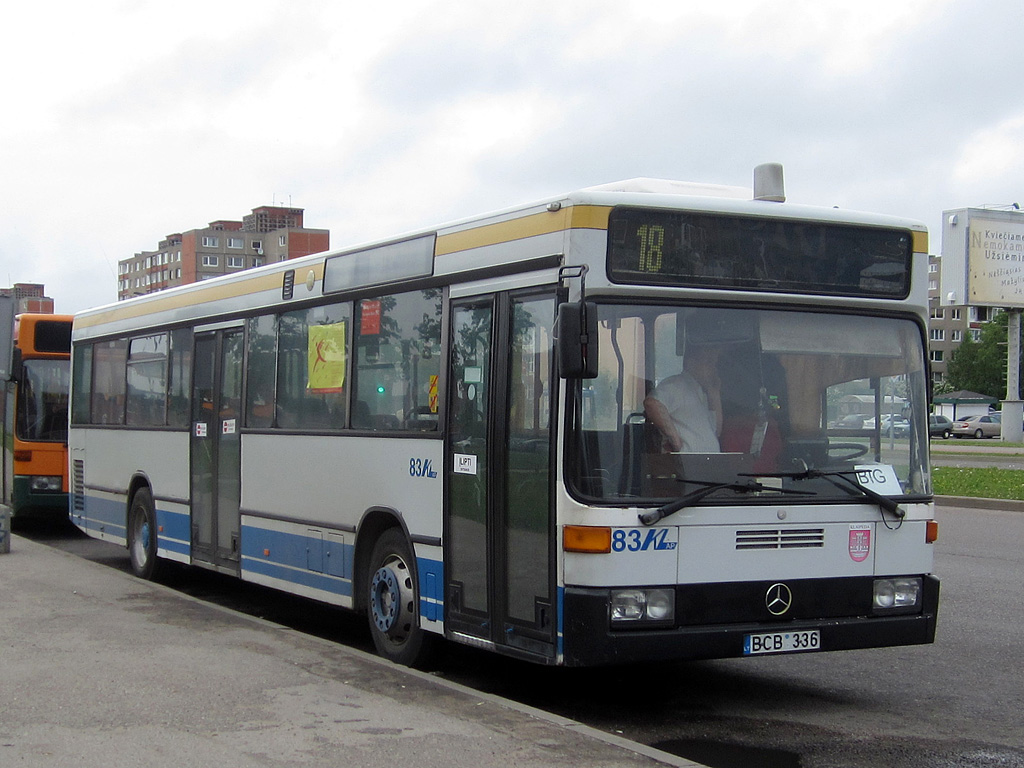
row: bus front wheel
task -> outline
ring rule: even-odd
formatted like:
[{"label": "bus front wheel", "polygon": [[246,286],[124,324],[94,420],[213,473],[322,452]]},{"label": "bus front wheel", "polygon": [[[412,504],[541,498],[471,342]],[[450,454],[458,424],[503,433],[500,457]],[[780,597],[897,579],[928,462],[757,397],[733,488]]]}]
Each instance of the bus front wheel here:
[{"label": "bus front wheel", "polygon": [[408,666],[417,666],[425,662],[430,641],[420,627],[418,619],[418,599],[413,555],[404,535],[398,528],[385,530],[375,544],[370,560],[367,579],[368,589],[367,611],[370,629],[377,652],[382,656],[396,663]]},{"label": "bus front wheel", "polygon": [[142,579],[153,580],[158,575],[157,539],[156,518],[151,491],[147,488],[141,488],[134,494],[129,513],[128,535],[130,562],[133,573]]}]

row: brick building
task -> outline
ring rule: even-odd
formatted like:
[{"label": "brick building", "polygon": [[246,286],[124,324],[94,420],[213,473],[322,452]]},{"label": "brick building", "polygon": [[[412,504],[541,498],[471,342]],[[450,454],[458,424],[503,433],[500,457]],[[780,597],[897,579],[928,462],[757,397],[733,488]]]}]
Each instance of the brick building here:
[{"label": "brick building", "polygon": [[254,209],[240,221],[218,220],[203,228],[167,235],[154,250],[141,252],[118,262],[118,301],[255,267],[329,250],[329,230],[305,228],[303,208],[264,206]]},{"label": "brick building", "polygon": [[14,298],[14,314],[27,313],[53,314],[54,310],[54,302],[52,298],[45,296],[45,289],[43,284],[25,283],[15,283],[11,288],[0,288],[0,296]]}]

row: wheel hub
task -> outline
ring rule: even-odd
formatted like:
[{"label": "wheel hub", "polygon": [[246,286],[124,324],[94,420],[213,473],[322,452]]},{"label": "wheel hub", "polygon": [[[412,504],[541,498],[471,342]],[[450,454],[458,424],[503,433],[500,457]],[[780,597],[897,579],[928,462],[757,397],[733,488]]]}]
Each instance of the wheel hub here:
[{"label": "wheel hub", "polygon": [[387,635],[397,623],[401,607],[401,592],[398,578],[389,567],[383,566],[374,573],[371,585],[371,612],[373,621],[379,630]]},{"label": "wheel hub", "polygon": [[133,545],[137,561],[141,564],[145,564],[148,559],[148,554],[147,549],[149,545],[150,537],[150,529],[148,521],[144,520],[136,527]]}]

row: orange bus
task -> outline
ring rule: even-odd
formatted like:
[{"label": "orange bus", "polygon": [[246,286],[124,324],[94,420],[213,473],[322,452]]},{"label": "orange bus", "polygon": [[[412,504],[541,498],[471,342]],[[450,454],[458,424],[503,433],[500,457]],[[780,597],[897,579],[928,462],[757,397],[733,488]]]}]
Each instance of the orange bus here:
[{"label": "orange bus", "polygon": [[13,430],[13,469],[11,507],[13,517],[65,515],[68,507],[68,460],[67,453],[70,346],[72,315],[20,314],[15,318],[13,379],[14,387]]}]

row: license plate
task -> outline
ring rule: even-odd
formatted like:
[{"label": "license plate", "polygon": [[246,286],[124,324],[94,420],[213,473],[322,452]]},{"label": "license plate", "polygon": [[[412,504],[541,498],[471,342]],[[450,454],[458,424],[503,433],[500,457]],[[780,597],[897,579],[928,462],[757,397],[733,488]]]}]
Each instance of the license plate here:
[{"label": "license plate", "polygon": [[798,631],[752,634],[744,636],[744,655],[750,655],[820,650],[820,634],[819,630]]}]

